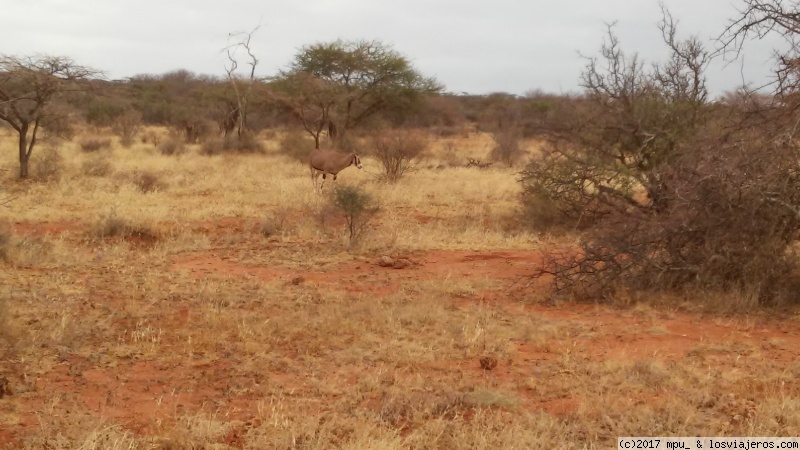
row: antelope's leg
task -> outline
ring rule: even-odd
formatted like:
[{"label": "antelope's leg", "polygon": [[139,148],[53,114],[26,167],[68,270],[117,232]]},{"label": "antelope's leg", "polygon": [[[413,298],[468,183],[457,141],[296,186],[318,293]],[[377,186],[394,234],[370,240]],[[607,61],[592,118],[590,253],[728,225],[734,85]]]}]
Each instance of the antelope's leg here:
[{"label": "antelope's leg", "polygon": [[315,190],[321,190],[321,186],[319,184],[319,176],[321,172],[317,170],[312,168],[312,178],[313,186]]}]

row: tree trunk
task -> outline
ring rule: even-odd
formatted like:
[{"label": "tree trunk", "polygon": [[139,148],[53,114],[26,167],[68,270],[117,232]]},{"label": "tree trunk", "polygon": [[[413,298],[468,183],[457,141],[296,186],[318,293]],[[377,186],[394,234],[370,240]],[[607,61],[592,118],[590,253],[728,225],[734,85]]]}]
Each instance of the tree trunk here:
[{"label": "tree trunk", "polygon": [[29,175],[29,169],[28,171],[30,153],[28,151],[28,146],[27,133],[28,129],[27,124],[18,130],[19,136],[19,140],[18,144],[19,148],[19,158],[20,168],[19,177],[22,179],[27,179]]},{"label": "tree trunk", "polygon": [[335,139],[338,135],[338,131],[336,126],[334,122],[332,121],[328,121],[328,133],[331,139]]}]

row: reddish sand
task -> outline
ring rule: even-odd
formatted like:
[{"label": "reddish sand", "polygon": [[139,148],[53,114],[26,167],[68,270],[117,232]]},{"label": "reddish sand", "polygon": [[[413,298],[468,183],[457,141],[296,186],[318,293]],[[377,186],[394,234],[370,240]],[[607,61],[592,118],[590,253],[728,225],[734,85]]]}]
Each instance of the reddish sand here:
[{"label": "reddish sand", "polygon": [[[238,263],[222,250],[182,254],[173,258],[171,270],[190,274],[199,278],[211,275],[282,281],[288,284],[315,283],[343,292],[371,292],[387,295],[408,282],[445,279],[484,279],[502,282],[504,288],[496,290],[486,289],[455,302],[482,301],[517,309],[524,307],[528,313],[544,318],[569,322],[588,331],[577,347],[574,338],[566,337],[539,345],[529,342],[517,342],[513,360],[501,360],[492,372],[484,372],[476,361],[441,361],[419,369],[434,374],[438,371],[458,369],[478,377],[493,377],[499,382],[513,382],[534,374],[541,363],[558,360],[567,348],[588,361],[631,358],[667,361],[685,356],[700,344],[728,346],[735,343],[757,347],[769,360],[794,361],[800,352],[800,331],[790,323],[764,319],[746,319],[712,320],[695,314],[653,311],[644,313],[598,305],[523,303],[527,280],[541,260],[541,252],[517,250],[497,251],[430,251],[401,255],[413,263],[404,269],[382,268],[374,262],[351,260],[320,270],[306,270]],[[87,359],[68,354],[59,364],[36,380],[35,391],[67,393],[100,417],[120,422],[139,432],[147,432],[157,420],[204,408],[210,411],[231,411],[230,418],[248,419],[260,399],[231,393],[232,386],[268,385],[288,391],[310,389],[290,374],[242,372],[227,359],[209,361],[198,358],[182,365],[122,358],[113,368],[98,369]],[[43,398],[35,395],[21,395],[14,400],[22,423],[17,430],[0,430],[0,443],[23,430],[31,431],[37,426]],[[527,397],[526,408],[540,409],[559,415],[571,413],[578,408],[579,398],[538,398],[527,389],[519,388],[520,396]],[[25,224],[16,223],[16,233],[35,236],[62,233],[82,233],[82,226],[69,223]],[[193,229],[219,237],[232,229],[247,230],[240,220],[195,223]],[[179,327],[187,325],[189,312],[186,305],[178,301],[172,311],[164,311],[165,319]],[[239,431],[233,430],[226,439],[232,446],[240,442]],[[339,368],[336,375],[358,379],[359,374]],[[763,346],[771,340],[779,340],[781,345]],[[656,331],[652,315],[660,316]]]}]

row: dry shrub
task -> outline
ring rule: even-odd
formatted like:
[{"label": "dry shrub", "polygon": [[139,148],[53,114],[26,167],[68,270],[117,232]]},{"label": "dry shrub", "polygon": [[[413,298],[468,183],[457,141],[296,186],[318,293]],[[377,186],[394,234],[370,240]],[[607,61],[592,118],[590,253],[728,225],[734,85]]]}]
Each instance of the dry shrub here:
[{"label": "dry shrub", "polygon": [[[662,211],[648,215],[611,213],[603,220],[602,225],[584,245],[585,259],[604,267],[597,274],[597,280],[605,282],[617,279],[634,288],[699,286],[714,291],[752,292],[763,302],[782,302],[796,297],[798,259],[791,246],[800,229],[800,171],[796,164],[800,151],[793,139],[775,140],[759,131],[746,132],[736,144],[715,141],[680,152],[671,164],[661,169],[665,187],[660,191]],[[614,263],[608,263],[614,253]]]},{"label": "dry shrub", "polygon": [[153,130],[148,130],[142,134],[141,139],[142,144],[151,144],[157,148],[161,140],[161,135],[157,132]]},{"label": "dry shrub", "polygon": [[102,150],[106,150],[111,148],[111,139],[107,138],[91,137],[83,138],[79,143],[80,149],[84,152],[90,153],[95,152]]},{"label": "dry shrub", "polygon": [[291,130],[283,135],[279,144],[279,153],[299,162],[304,163],[308,163],[309,154],[314,147],[313,141],[307,133],[297,130]]},{"label": "dry shrub", "polygon": [[119,216],[114,208],[107,213],[103,214],[93,226],[91,230],[91,235],[96,238],[105,239],[119,238],[120,239],[131,239],[151,243],[158,240],[158,233],[150,227],[142,224],[135,223],[128,219]]},{"label": "dry shrub", "polygon": [[290,231],[293,227],[294,221],[290,220],[291,214],[290,209],[282,207],[273,211],[262,219],[258,226],[259,233],[266,237],[270,237]]},{"label": "dry shrub", "polygon": [[675,42],[670,22],[665,22],[665,39],[677,56],[650,74],[643,74],[640,67],[627,65],[613,35],[602,51],[609,64],[601,66],[592,60],[583,76],[591,95],[559,119],[552,143],[521,172],[524,202],[537,225],[567,227],[584,231],[578,249],[551,250],[538,276],[551,275],[555,291],[574,298],[611,299],[620,289],[650,293],[660,291],[691,292],[753,292],[761,304],[781,302],[796,297],[798,260],[790,246],[800,230],[800,147],[796,144],[793,125],[797,121],[784,111],[762,112],[721,110],[706,102],[702,71],[707,55],[697,41]]},{"label": "dry shrub", "polygon": [[428,139],[421,134],[405,131],[393,131],[384,134],[375,136],[370,140],[373,155],[380,163],[383,178],[390,182],[395,182],[408,172],[414,170],[416,164],[428,148]]},{"label": "dry shrub", "polygon": [[226,143],[229,139],[227,137],[223,138],[221,137],[206,140],[200,148],[200,154],[210,156],[222,154],[226,152]]},{"label": "dry shrub", "polygon": [[38,182],[56,182],[60,180],[64,166],[64,159],[58,150],[50,147],[46,147],[34,153],[31,158],[32,172],[31,179]]},{"label": "dry shrub", "polygon": [[116,210],[112,209],[110,212],[101,216],[97,223],[93,226],[92,233],[95,237],[104,238],[126,236],[134,229],[134,226],[128,221],[118,216]]},{"label": "dry shrub", "polygon": [[149,193],[166,190],[167,184],[161,178],[159,174],[149,171],[141,171],[134,174],[132,181],[142,193]]},{"label": "dry shrub", "polygon": [[159,153],[163,155],[172,156],[183,155],[186,151],[185,141],[174,136],[171,136],[165,140],[160,142],[156,147]]},{"label": "dry shrub", "polygon": [[12,266],[29,266],[42,264],[50,261],[50,256],[52,253],[52,245],[48,240],[38,236],[23,236],[15,235],[11,226],[0,224],[0,263],[6,263]]},{"label": "dry shrub", "polygon": [[265,151],[263,143],[259,141],[255,135],[250,133],[245,133],[240,136],[231,135],[221,138],[209,139],[202,144],[200,151],[201,154],[210,156],[229,153],[262,153]]},{"label": "dry shrub", "polygon": [[213,122],[206,120],[198,120],[184,123],[180,131],[183,136],[185,143],[193,144],[205,141],[212,133],[215,128]]},{"label": "dry shrub", "polygon": [[467,158],[467,163],[463,166],[469,168],[487,169],[491,167],[493,163],[489,162],[484,162],[480,160],[468,157]]},{"label": "dry shrub", "polygon": [[463,158],[458,153],[458,148],[456,144],[453,140],[448,140],[444,143],[441,158],[442,162],[448,167],[457,167],[462,165]]},{"label": "dry shrub", "polygon": [[9,262],[11,257],[11,249],[13,242],[14,237],[11,226],[6,223],[0,223],[0,261]]},{"label": "dry shrub", "polygon": [[502,163],[509,167],[512,167],[519,162],[524,154],[524,152],[520,144],[522,135],[521,131],[515,127],[508,127],[492,132],[492,137],[494,141],[494,145],[489,155],[492,160]]},{"label": "dry shrub", "polygon": [[265,217],[259,224],[258,230],[261,235],[267,238],[280,234],[284,227],[285,223],[280,217]]},{"label": "dry shrub", "polygon": [[116,118],[112,127],[113,131],[120,137],[120,142],[123,147],[129,147],[133,144],[136,134],[142,129],[142,115],[138,111],[130,110]]},{"label": "dry shrub", "polygon": [[267,238],[271,237],[279,233],[281,229],[281,224],[271,218],[265,218],[259,223],[258,230],[261,235]]},{"label": "dry shrub", "polygon": [[85,160],[81,166],[82,173],[87,176],[96,177],[104,177],[110,175],[113,171],[113,167],[108,157],[101,155],[97,155]]}]

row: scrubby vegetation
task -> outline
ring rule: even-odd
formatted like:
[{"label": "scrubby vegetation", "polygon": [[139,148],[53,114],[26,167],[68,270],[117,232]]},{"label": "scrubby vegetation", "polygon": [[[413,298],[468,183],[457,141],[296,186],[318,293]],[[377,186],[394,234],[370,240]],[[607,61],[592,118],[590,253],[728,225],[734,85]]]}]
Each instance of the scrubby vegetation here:
[{"label": "scrubby vegetation", "polygon": [[552,276],[555,292],[581,298],[612,298],[621,288],[643,293],[694,290],[748,293],[763,303],[796,302],[798,261],[793,245],[800,227],[800,177],[792,107],[751,108],[752,104],[723,105],[709,101],[704,72],[711,55],[696,37],[679,42],[672,18],[666,13],[661,27],[666,45],[673,52],[667,62],[649,69],[634,56],[624,52],[611,29],[599,59],[590,59],[582,77],[588,96],[579,104],[563,110],[549,131],[548,144],[521,174],[523,197],[532,224],[539,227],[583,230],[578,250],[552,251],[539,275]]},{"label": "scrubby vegetation", "polygon": [[[736,91],[712,99],[703,73],[713,53],[697,38],[681,39],[667,11],[660,28],[670,56],[654,65],[623,49],[611,27],[598,56],[587,58],[581,94],[450,95],[387,44],[365,41],[322,43],[303,47],[285,71],[268,80],[236,74],[236,58],[255,58],[247,32],[229,48],[226,78],[179,71],[112,82],[92,79],[93,71],[62,59],[0,59],[0,86],[19,89],[32,79],[57,90],[41,106],[50,114],[23,118],[42,125],[35,136],[11,126],[0,131],[0,357],[0,444],[13,448],[597,448],[613,446],[618,436],[799,435],[800,429],[797,238],[800,231],[800,172],[796,131],[798,74],[795,53],[782,55],[775,93]],[[360,153],[364,170],[346,169],[317,193],[305,165],[309,150],[323,145]],[[771,23],[792,38],[797,15],[746,0],[743,20],[731,22],[729,45]],[[37,61],[77,69],[59,76],[25,64]],[[0,102],[0,120],[7,116],[13,99]]]},{"label": "scrubby vegetation", "polygon": [[415,169],[421,158],[423,158],[428,146],[427,138],[422,134],[409,131],[396,131],[392,132],[385,132],[375,136],[370,140],[369,144],[372,154],[380,164],[382,177],[388,182],[396,182],[407,173]]}]

